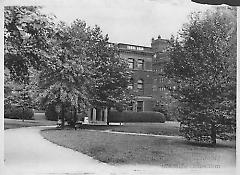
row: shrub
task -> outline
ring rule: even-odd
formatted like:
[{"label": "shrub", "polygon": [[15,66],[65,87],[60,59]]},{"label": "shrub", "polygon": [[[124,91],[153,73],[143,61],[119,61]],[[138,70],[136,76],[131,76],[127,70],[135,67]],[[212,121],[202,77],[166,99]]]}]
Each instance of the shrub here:
[{"label": "shrub", "polygon": [[46,109],[45,115],[47,120],[56,121],[58,120],[58,115],[56,111],[55,110],[55,105],[51,104],[52,105],[49,105]]},{"label": "shrub", "polygon": [[[45,115],[47,120],[57,121],[58,119],[58,115],[56,111],[55,110],[55,105],[51,104],[53,105],[49,105],[46,110]],[[72,124],[74,121],[73,113],[71,112],[70,108],[66,108],[65,115],[65,121],[69,123],[70,124]],[[80,113],[77,113],[77,120],[82,121],[83,121],[84,117],[84,114]],[[61,120],[61,116],[59,116],[60,118]],[[59,115],[61,115],[60,113]]]},{"label": "shrub", "polygon": [[108,120],[108,122],[120,122],[127,123],[144,122],[155,122],[164,123],[166,120],[164,114],[157,112],[148,111],[144,112],[140,112],[126,111],[121,112],[115,111],[109,111]]},{"label": "shrub", "polygon": [[17,119],[21,119],[25,118],[23,119],[29,120],[33,119],[34,113],[33,109],[25,108],[23,109],[22,107],[10,106],[6,107],[5,105],[4,112],[4,118]]}]

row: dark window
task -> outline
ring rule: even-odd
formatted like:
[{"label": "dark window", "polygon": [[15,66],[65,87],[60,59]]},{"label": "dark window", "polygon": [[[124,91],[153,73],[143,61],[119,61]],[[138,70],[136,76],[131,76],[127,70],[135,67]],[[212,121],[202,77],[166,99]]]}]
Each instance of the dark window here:
[{"label": "dark window", "polygon": [[138,59],[138,69],[142,69],[143,71],[144,67],[144,63],[143,59]]},{"label": "dark window", "polygon": [[129,84],[128,87],[128,89],[132,90],[133,88],[133,84]]},{"label": "dark window", "polygon": [[143,101],[137,101],[137,112],[142,112],[143,110]]},{"label": "dark window", "polygon": [[128,86],[129,87],[127,88],[132,90],[134,86],[133,85],[133,79],[131,78]]},{"label": "dark window", "polygon": [[143,90],[143,80],[139,79],[141,80],[138,80],[138,85],[137,86],[138,90]]},{"label": "dark window", "polygon": [[133,69],[134,67],[134,59],[133,58],[129,58],[128,60],[129,68]]}]

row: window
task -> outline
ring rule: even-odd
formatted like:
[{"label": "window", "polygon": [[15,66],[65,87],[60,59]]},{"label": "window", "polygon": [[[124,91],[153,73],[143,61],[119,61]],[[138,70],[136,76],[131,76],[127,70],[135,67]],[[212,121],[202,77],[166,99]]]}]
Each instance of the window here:
[{"label": "window", "polygon": [[137,50],[144,50],[144,48],[142,47],[137,47]]},{"label": "window", "polygon": [[165,87],[159,87],[159,91],[165,91]]},{"label": "window", "polygon": [[162,77],[160,78],[160,82],[164,82],[165,79]]},{"label": "window", "polygon": [[132,50],[136,50],[136,48],[137,47],[128,45],[127,48],[128,49]]},{"label": "window", "polygon": [[137,101],[137,112],[142,112],[143,110],[143,101]]},{"label": "window", "polygon": [[144,69],[144,63],[143,59],[138,59],[138,68],[140,69]]},{"label": "window", "polygon": [[128,89],[132,90],[133,88],[133,84],[129,84],[128,87]]},{"label": "window", "polygon": [[143,80],[138,80],[137,84],[138,83],[137,89],[138,87],[138,90],[143,90]]},{"label": "window", "polygon": [[132,90],[134,87],[133,78],[131,78],[128,86],[128,89]]},{"label": "window", "polygon": [[110,47],[114,47],[115,46],[111,43],[109,43],[108,42],[107,47],[112,48]]},{"label": "window", "polygon": [[132,69],[134,68],[134,59],[133,58],[129,58],[128,60],[129,68]]}]

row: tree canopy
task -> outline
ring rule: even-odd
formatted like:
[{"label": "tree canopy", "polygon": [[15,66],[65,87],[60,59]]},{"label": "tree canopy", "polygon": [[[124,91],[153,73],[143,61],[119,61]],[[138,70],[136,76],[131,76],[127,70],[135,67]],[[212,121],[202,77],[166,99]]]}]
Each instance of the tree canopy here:
[{"label": "tree canopy", "polygon": [[177,83],[177,88],[172,90],[172,94],[181,104],[181,133],[188,139],[193,139],[199,141],[212,142],[215,146],[217,138],[224,139],[230,139],[234,135],[236,128],[236,45],[236,33],[237,29],[236,20],[236,9],[223,7],[202,13],[192,13],[189,23],[185,24],[178,38],[171,38],[170,61],[165,70],[167,76]]},{"label": "tree canopy", "polygon": [[[42,104],[46,105],[53,104],[61,104],[62,108],[62,113],[64,116],[64,109],[68,106],[72,106],[76,110],[83,110],[87,107],[113,107],[123,102],[127,102],[127,86],[130,74],[127,70],[127,64],[125,60],[119,57],[118,51],[116,47],[109,47],[108,35],[104,36],[99,26],[89,27],[85,22],[78,19],[69,25],[63,22],[53,22],[53,18],[41,13],[40,7],[30,6],[28,7],[14,6],[4,8],[4,39],[5,43],[4,48],[4,65],[10,76],[6,76],[5,85],[6,94],[10,94],[13,89],[10,83],[15,83],[29,87],[27,91],[31,91],[35,99],[41,99]],[[39,98],[35,97],[39,94]]]},{"label": "tree canopy", "polygon": [[16,81],[28,81],[29,72],[29,68],[33,67],[39,70],[43,64],[44,66],[49,55],[47,53],[50,46],[48,40],[52,34],[54,25],[51,17],[45,15],[40,12],[40,7],[34,6],[6,6],[4,9],[4,66],[10,70],[11,79],[12,78]]},{"label": "tree canopy", "polygon": [[77,110],[83,110],[87,107],[114,107],[119,101],[123,101],[126,94],[129,75],[127,71],[127,63],[119,57],[116,48],[109,47],[108,36],[104,36],[98,26],[92,28],[87,26],[85,22],[77,19],[69,26],[62,22],[57,25],[54,36],[51,39],[51,43],[52,47],[49,51],[50,57],[48,60],[47,66],[42,70],[39,77],[40,81],[39,85],[46,103],[47,104],[60,103],[63,111],[66,106],[72,106]]}]

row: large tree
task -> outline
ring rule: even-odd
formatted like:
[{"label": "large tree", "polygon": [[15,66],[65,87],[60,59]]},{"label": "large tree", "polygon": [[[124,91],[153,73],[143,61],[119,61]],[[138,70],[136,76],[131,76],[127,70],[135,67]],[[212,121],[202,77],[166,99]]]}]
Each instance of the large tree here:
[{"label": "large tree", "polygon": [[102,32],[98,26],[96,26],[91,30],[89,30],[88,40],[87,45],[87,50],[86,54],[88,59],[91,64],[89,65],[91,69],[91,81],[88,85],[88,90],[89,94],[90,102],[93,107],[106,107],[108,108],[115,107],[120,110],[124,108],[127,103],[129,102],[130,98],[127,87],[131,76],[130,72],[128,70],[128,65],[125,59],[120,57],[119,52],[117,46],[113,44],[108,42],[108,36],[103,36]]},{"label": "large tree", "polygon": [[167,76],[177,83],[177,88],[172,90],[172,94],[181,104],[180,112],[181,116],[181,125],[180,132],[188,139],[199,141],[211,142],[214,146],[216,143],[216,139],[229,139],[235,135],[236,127],[236,40],[236,33],[237,29],[236,20],[236,9],[221,7],[202,13],[193,13],[189,22],[183,27],[179,37],[171,40],[172,45],[170,49],[170,61],[166,68],[166,72]]},{"label": "large tree", "polygon": [[52,34],[53,30],[54,23],[52,22],[52,18],[48,16],[41,13],[40,7],[34,6],[6,6],[4,9],[4,66],[10,70],[10,74],[12,79],[16,81],[28,81],[29,71],[30,68],[41,69],[41,66],[45,64],[48,58],[48,54],[47,53],[50,46],[48,41]]},{"label": "large tree", "polygon": [[60,105],[61,109],[61,115],[62,127],[64,127],[65,116],[66,108],[72,106],[76,114],[77,109],[82,108],[87,105],[86,83],[89,77],[88,75],[89,73],[87,69],[84,69],[84,65],[89,64],[86,60],[85,47],[86,33],[84,32],[85,26],[79,24],[77,32],[73,26],[68,27],[65,23],[61,22],[57,26],[54,34],[51,39],[51,50],[49,50],[50,57],[47,64],[48,64],[41,72],[39,76],[39,85],[41,93],[40,94],[43,99],[44,105],[48,105],[52,104],[56,105]]},{"label": "large tree", "polygon": [[76,109],[75,111],[89,107],[107,107],[115,106],[126,99],[125,91],[127,90],[128,79],[127,64],[124,60],[119,57],[116,48],[109,47],[108,37],[103,35],[99,27],[92,28],[87,26],[86,23],[80,20],[76,20],[69,26],[62,22],[58,26],[51,40],[52,47],[49,52],[51,56],[48,61],[48,66],[43,69],[40,74],[40,89],[42,89],[42,94],[47,104],[53,104],[60,103],[61,105],[62,126],[64,127],[64,120],[65,118],[64,113],[67,106],[72,106]]}]

